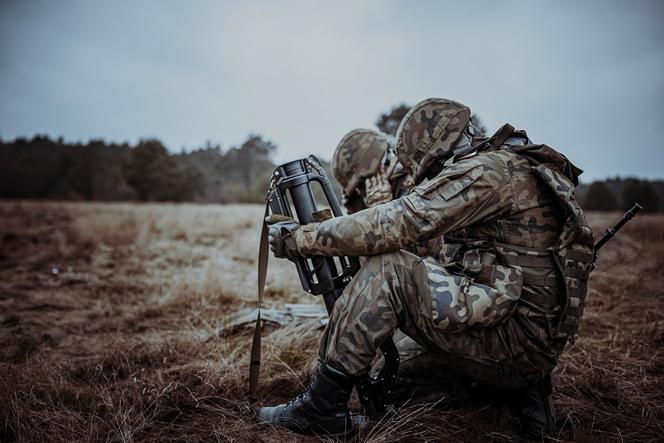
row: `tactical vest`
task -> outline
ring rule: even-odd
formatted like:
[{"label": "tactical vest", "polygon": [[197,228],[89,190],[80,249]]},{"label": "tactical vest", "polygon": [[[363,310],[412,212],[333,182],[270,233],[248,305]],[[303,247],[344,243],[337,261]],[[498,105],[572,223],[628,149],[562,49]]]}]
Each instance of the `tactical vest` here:
[{"label": "tactical vest", "polygon": [[516,135],[526,136],[525,132],[517,131],[509,125],[504,125],[487,143],[490,148],[506,149],[527,159],[536,175],[555,198],[561,210],[562,216],[562,227],[558,240],[554,246],[543,250],[535,250],[533,256],[550,255],[559,272],[559,276],[563,281],[564,299],[556,331],[557,338],[567,337],[572,343],[576,338],[583,313],[587,291],[587,284],[592,267],[594,252],[594,234],[574,196],[574,191],[578,182],[577,178],[582,172],[558,152],[546,145],[530,144],[511,146],[502,144],[510,137]]}]

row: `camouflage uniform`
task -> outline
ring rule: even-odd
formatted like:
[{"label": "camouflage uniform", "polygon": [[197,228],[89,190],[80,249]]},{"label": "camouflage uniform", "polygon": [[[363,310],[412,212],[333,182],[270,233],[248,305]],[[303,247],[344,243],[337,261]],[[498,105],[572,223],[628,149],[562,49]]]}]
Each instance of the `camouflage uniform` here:
[{"label": "camouflage uniform", "polygon": [[[441,364],[449,365],[484,381],[516,386],[538,379],[551,370],[564,346],[564,339],[556,338],[550,326],[560,307],[531,303],[530,298],[555,299],[560,291],[554,269],[506,265],[496,258],[522,248],[545,248],[554,244],[561,230],[555,203],[541,185],[525,159],[505,149],[482,153],[448,164],[439,175],[400,199],[344,217],[304,226],[293,233],[301,255],[347,255],[370,256],[337,303],[320,354],[353,376],[366,372],[379,344],[398,327],[422,346],[442,351],[447,357]],[[437,258],[420,258],[399,249],[445,233],[449,236]],[[538,285],[524,283],[524,276],[533,276]],[[463,246],[475,242],[478,247],[468,249]]]},{"label": "camouflage uniform", "polygon": [[[304,432],[322,421],[334,420],[324,428],[345,435],[350,418],[346,406],[353,380],[367,372],[379,346],[399,329],[419,345],[413,349],[413,358],[401,368],[402,382],[427,366],[503,389],[514,389],[512,409],[521,419],[523,436],[540,438],[553,430],[549,376],[567,340],[576,333],[584,304],[593,253],[593,234],[573,194],[580,170],[549,146],[531,144],[525,133],[506,125],[479,146],[474,144],[469,108],[447,99],[428,99],[414,106],[404,118],[397,134],[397,156],[419,186],[401,198],[349,215],[299,227],[291,221],[269,226],[270,244],[277,257],[316,256],[368,256],[365,262],[337,301],[320,346],[321,368],[312,378],[313,382],[338,378],[338,382],[318,388],[315,383],[294,403],[260,409],[260,420]],[[405,251],[420,242],[445,236],[439,250],[423,258]]]},{"label": "camouflage uniform", "polygon": [[396,196],[402,196],[412,184],[407,175],[399,165],[392,169],[387,178],[385,171],[391,163],[396,161],[394,151],[384,134],[370,129],[354,129],[346,134],[341,140],[335,150],[333,157],[332,171],[335,178],[342,188],[343,202],[347,210],[350,214],[366,208],[390,201]]},{"label": "camouflage uniform", "polygon": [[[335,178],[343,189],[343,204],[349,214],[390,201],[407,193],[412,184],[412,180],[399,164],[389,178],[381,173],[384,160],[389,161],[391,147],[384,134],[368,129],[355,129],[345,134],[334,151],[332,170]],[[414,353],[410,350],[417,350],[414,354],[420,354],[421,348],[410,338],[397,331],[395,335],[395,342],[399,350],[401,363]],[[435,239],[430,239],[406,249],[419,256],[437,255],[442,247],[442,237]],[[371,368],[372,376],[377,376],[383,365],[382,356],[376,358]],[[376,187],[382,188],[378,190],[379,197],[374,199],[368,198],[370,192],[376,193]],[[374,189],[370,188],[372,180],[376,183]],[[413,363],[413,359],[409,358],[409,362]]]}]

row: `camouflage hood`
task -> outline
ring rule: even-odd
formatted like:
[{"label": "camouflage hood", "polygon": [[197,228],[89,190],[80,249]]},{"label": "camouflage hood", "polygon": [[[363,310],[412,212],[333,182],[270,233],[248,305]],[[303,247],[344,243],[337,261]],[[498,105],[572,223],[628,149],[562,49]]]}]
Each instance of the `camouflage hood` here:
[{"label": "camouflage hood", "polygon": [[332,167],[334,176],[342,187],[345,195],[349,196],[363,180],[376,174],[383,158],[389,147],[386,135],[370,129],[356,129],[347,133],[338,144],[334,154]]},{"label": "camouflage hood", "polygon": [[[576,186],[578,185],[578,177],[584,172],[562,154],[547,145],[527,143],[523,145],[514,145],[509,147],[510,151],[529,158],[531,162],[537,165],[544,165],[560,173],[566,177]],[[505,124],[490,138],[485,142],[487,147],[499,148],[508,140],[516,135],[528,139],[526,131],[516,130],[509,124]],[[483,145],[477,148],[482,149]],[[507,141],[507,145],[511,144]]]},{"label": "camouflage hood", "polygon": [[451,100],[440,98],[429,98],[415,105],[402,120],[396,135],[396,149],[399,160],[406,169],[412,174],[415,185],[424,178],[435,163],[443,161],[452,156],[456,144],[462,136],[470,121],[470,109],[462,104]]}]

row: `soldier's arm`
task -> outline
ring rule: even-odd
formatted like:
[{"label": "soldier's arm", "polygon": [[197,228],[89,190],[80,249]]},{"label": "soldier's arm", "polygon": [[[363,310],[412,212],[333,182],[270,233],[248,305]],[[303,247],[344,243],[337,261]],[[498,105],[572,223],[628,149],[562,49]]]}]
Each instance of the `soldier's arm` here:
[{"label": "soldier's arm", "polygon": [[417,243],[404,247],[403,249],[416,255],[421,257],[425,257],[429,256],[431,257],[438,258],[443,246],[443,236],[427,239]]},{"label": "soldier's arm", "polygon": [[294,235],[300,255],[308,256],[320,255],[359,256],[374,255],[398,250],[415,243],[486,220],[500,214],[509,208],[513,200],[509,177],[504,162],[487,154],[482,154],[446,167],[442,173],[427,183],[417,187],[408,195],[385,204],[363,210],[354,214],[304,226],[296,231]]}]

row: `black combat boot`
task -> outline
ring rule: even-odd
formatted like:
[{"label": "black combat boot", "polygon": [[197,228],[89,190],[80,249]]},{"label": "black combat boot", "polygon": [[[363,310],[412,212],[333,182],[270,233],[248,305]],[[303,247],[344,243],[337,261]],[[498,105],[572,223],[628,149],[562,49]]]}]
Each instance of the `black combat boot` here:
[{"label": "black combat boot", "polygon": [[302,434],[326,434],[331,436],[344,437],[353,434],[353,427],[347,405],[355,383],[355,379],[319,360],[308,387],[304,392],[288,402],[274,407],[263,407],[258,410],[257,417],[259,422],[272,424],[273,426],[284,427]]},{"label": "black combat boot", "polygon": [[553,407],[551,397],[552,390],[550,374],[542,380],[517,390],[512,391],[513,396],[510,400],[509,405],[513,413],[520,419],[521,423],[519,433],[521,437],[540,440],[552,434],[554,430],[554,426]]}]

